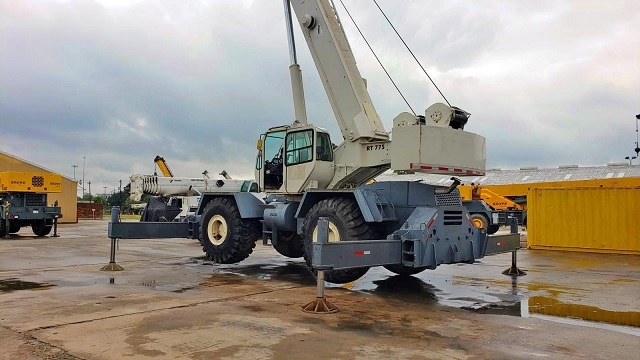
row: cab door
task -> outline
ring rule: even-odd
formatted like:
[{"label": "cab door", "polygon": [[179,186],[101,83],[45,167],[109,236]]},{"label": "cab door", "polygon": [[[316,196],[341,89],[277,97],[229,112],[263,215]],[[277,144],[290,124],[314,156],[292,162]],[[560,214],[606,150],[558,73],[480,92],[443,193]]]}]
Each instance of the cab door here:
[{"label": "cab door", "polygon": [[329,183],[333,176],[333,151],[329,136],[326,132],[320,131],[314,128],[291,129],[286,135],[284,159],[286,184],[285,183],[286,192],[292,194],[297,194],[309,188],[325,189]]},{"label": "cab door", "polygon": [[261,135],[261,148],[256,159],[256,179],[259,184],[260,188],[267,192],[277,192],[282,188],[284,181],[284,167],[283,162],[285,130],[278,130]]}]

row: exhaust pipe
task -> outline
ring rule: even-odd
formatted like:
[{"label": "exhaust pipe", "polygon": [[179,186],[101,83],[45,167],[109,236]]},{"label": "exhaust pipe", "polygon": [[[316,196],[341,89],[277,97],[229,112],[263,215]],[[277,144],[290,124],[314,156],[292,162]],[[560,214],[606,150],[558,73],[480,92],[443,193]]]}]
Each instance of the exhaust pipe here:
[{"label": "exhaust pipe", "polygon": [[454,181],[453,182],[449,187],[445,189],[437,188],[435,189],[435,193],[438,194],[449,194],[455,190],[461,183],[461,180],[455,177],[451,177],[450,180]]}]

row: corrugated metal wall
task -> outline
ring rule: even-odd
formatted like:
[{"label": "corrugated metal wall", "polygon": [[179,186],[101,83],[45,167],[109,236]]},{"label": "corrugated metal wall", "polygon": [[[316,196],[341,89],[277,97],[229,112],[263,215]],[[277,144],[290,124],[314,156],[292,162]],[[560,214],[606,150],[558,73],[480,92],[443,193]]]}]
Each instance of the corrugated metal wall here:
[{"label": "corrugated metal wall", "polygon": [[571,188],[561,189],[539,188],[530,190],[527,196],[528,202],[528,247],[534,249],[546,249],[633,254],[640,254],[640,188]]},{"label": "corrugated metal wall", "polygon": [[[63,218],[58,222],[63,223],[75,223],[77,220],[77,183],[74,181],[64,177],[62,179],[62,191],[59,193],[48,194],[47,201],[52,205],[57,199],[62,212]],[[36,165],[28,163],[4,153],[0,152],[0,171],[12,171],[35,172],[50,172]]]}]

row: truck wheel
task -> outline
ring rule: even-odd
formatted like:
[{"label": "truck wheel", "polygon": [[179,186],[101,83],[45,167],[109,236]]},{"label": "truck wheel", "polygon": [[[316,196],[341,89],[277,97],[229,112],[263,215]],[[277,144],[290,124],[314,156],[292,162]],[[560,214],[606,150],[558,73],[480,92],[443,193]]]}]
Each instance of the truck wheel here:
[{"label": "truck wheel", "polygon": [[[338,197],[322,200],[315,204],[309,211],[305,217],[303,222],[302,229],[304,236],[304,257],[309,267],[313,270],[311,264],[313,245],[314,240],[317,236],[317,222],[320,217],[326,217],[329,221],[329,241],[353,240],[368,239],[377,239],[377,234],[374,227],[365,221],[357,204],[354,200],[347,198]],[[369,267],[361,267],[345,270],[333,270],[325,271],[325,280],[334,283],[347,283],[356,280],[364,275],[368,271]]]},{"label": "truck wheel", "polygon": [[409,267],[399,264],[395,264],[393,265],[385,265],[384,267],[388,270],[398,275],[407,275],[405,276],[413,275],[417,274],[427,269],[426,267]]},{"label": "truck wheel", "polygon": [[213,261],[217,263],[230,264],[239,262],[247,258],[252,252],[256,242],[259,237],[259,222],[254,219],[242,219],[237,206],[233,200],[223,197],[213,199],[209,202],[203,211],[201,221],[200,236],[199,240],[206,255]]},{"label": "truck wheel", "polygon": [[21,227],[18,223],[11,222],[9,225],[9,233],[15,233],[19,232],[19,231]]},{"label": "truck wheel", "polygon": [[487,229],[487,234],[494,234],[498,231],[500,226],[498,225],[489,225]]},{"label": "truck wheel", "polygon": [[0,219],[0,238],[2,238],[6,236],[7,235],[6,220],[4,219]]},{"label": "truck wheel", "polygon": [[477,213],[475,213],[470,215],[470,219],[475,226],[480,229],[487,229],[488,227],[489,221],[487,217],[485,215]]},{"label": "truck wheel", "polygon": [[32,223],[31,228],[32,226],[32,230],[36,236],[41,237],[48,235],[51,232],[52,226],[47,224],[43,221],[37,221],[39,222]]},{"label": "truck wheel", "polygon": [[291,258],[298,258],[303,257],[304,253],[304,245],[302,237],[298,236],[297,232],[279,232],[277,244],[273,247],[278,253],[284,256]]}]

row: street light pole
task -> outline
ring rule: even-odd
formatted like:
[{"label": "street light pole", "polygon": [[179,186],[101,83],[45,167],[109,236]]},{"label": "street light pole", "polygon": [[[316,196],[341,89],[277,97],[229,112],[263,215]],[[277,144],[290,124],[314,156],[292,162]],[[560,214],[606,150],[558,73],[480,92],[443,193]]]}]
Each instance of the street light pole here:
[{"label": "street light pole", "polygon": [[76,178],[76,167],[77,169],[78,165],[71,165],[73,169],[73,177],[75,181]]},{"label": "street light pole", "polygon": [[628,156],[624,158],[627,160],[629,160],[629,165],[632,165],[632,160],[636,159],[638,157],[636,156]]},{"label": "street light pole", "polygon": [[640,114],[637,114],[636,117],[636,148],[633,150],[636,152],[637,156],[640,156],[640,155],[639,136],[638,135],[638,122],[640,119]]},{"label": "street light pole", "polygon": [[82,199],[84,199],[85,191],[85,165],[86,157],[83,156],[83,161],[82,178]]}]

